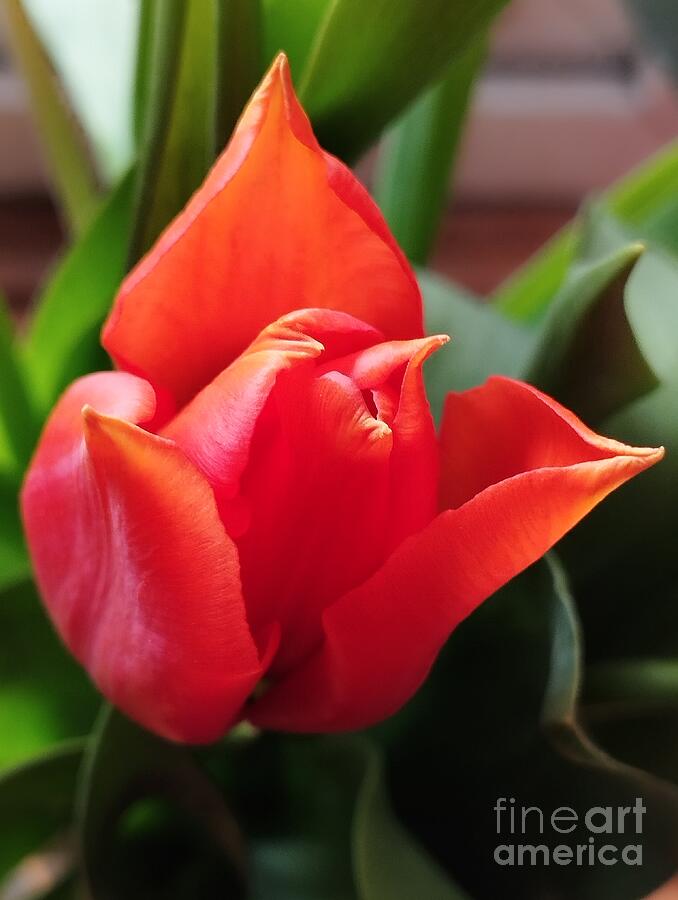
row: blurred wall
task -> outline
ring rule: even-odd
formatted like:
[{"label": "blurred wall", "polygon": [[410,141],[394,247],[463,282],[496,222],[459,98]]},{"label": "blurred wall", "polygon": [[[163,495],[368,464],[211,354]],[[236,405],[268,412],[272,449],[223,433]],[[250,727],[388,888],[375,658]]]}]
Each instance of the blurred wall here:
[{"label": "blurred wall", "polygon": [[486,73],[478,89],[460,165],[457,195],[466,200],[577,203],[584,194],[603,188],[678,134],[678,95],[668,75],[654,61],[650,52],[641,44],[621,3],[616,0],[513,0],[498,24]]}]

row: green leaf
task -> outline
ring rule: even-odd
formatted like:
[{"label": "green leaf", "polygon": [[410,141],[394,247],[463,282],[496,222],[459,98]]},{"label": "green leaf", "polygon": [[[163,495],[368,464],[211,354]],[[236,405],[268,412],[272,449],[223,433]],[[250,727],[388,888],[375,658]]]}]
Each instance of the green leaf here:
[{"label": "green leaf", "polygon": [[[602,204],[629,229],[629,239],[647,238],[678,250],[677,233],[673,226],[678,218],[678,142],[673,142],[618,182],[602,198]],[[492,301],[509,317],[525,321],[534,321],[539,319],[561,286],[578,251],[585,226],[585,219],[579,218],[566,226],[495,292]]]},{"label": "green leaf", "polygon": [[133,201],[133,179],[128,175],[109,198],[81,239],[74,245],[58,268],[40,300],[23,349],[25,368],[35,405],[42,416],[46,415],[60,393],[74,378],[93,370],[108,367],[109,363],[99,344],[99,329],[109,310],[116,290],[124,274],[128,251]]},{"label": "green leaf", "polygon": [[538,386],[575,411],[588,422],[596,423],[657,386],[657,381],[638,345],[635,332],[629,321],[625,297],[626,282],[644,247],[639,244],[632,244],[602,259],[573,265],[561,288],[549,306],[547,314],[540,326],[534,350],[523,375],[525,380]]},{"label": "green leaf", "polygon": [[675,658],[628,659],[594,665],[587,670],[585,715],[588,727],[602,746],[630,765],[641,767],[659,777],[678,784],[678,664]]},{"label": "green leaf", "polygon": [[446,393],[451,390],[461,391],[482,383],[492,374],[518,375],[524,367],[532,346],[533,337],[528,330],[511,322],[489,306],[481,302],[453,284],[427,271],[419,271],[418,278],[423,293],[427,334],[443,333],[451,335],[452,341],[436,353],[426,364],[425,371],[428,396],[435,417],[439,418]]},{"label": "green leaf", "polygon": [[159,740],[108,708],[103,716],[88,749],[80,785],[79,816],[86,875],[94,896],[185,898],[245,895],[252,900],[395,900],[421,896],[437,900],[459,900],[460,896],[441,871],[414,842],[396,820],[387,800],[380,752],[364,738],[301,738],[259,734],[252,729],[237,729],[220,744],[201,750],[197,757],[184,748]]},{"label": "green leaf", "polygon": [[653,707],[661,709],[667,706],[675,707],[678,713],[678,658],[656,658],[644,659],[632,658],[597,664],[589,667],[586,678],[586,700],[588,707],[597,704],[623,704],[627,707]]},{"label": "green leaf", "polygon": [[31,568],[23,537],[23,531],[19,516],[18,501],[18,485],[15,479],[4,473],[0,473],[0,591],[25,580],[30,576]]},{"label": "green leaf", "polygon": [[70,828],[72,817],[76,782],[82,754],[82,742],[72,742],[56,748],[46,754],[3,773],[0,777],[0,893],[3,893],[2,878],[27,855],[37,850],[53,836]]},{"label": "green leaf", "polygon": [[388,132],[380,154],[373,193],[399,244],[412,262],[422,265],[427,261],[433,246],[442,212],[448,199],[448,187],[473,87],[486,55],[486,41],[484,36],[472,43],[455,58],[442,79],[419,98]]},{"label": "green leaf", "polygon": [[448,879],[398,822],[387,800],[381,753],[364,737],[303,738],[263,736],[255,741],[218,750],[214,761],[228,776],[223,787],[245,834],[250,854],[249,883],[252,900],[375,900],[421,897],[457,900],[460,896]]},{"label": "green leaf", "polygon": [[145,136],[146,124],[146,118],[149,113],[149,108],[153,61],[153,48],[156,7],[156,0],[139,0],[138,7],[137,48],[134,78],[133,113],[133,129],[136,146],[142,144]]},{"label": "green leaf", "polygon": [[295,0],[294,4],[286,0],[262,0],[263,28],[263,61],[267,66],[281,50],[287,54],[295,83],[301,77],[310,49],[319,26],[332,0]]},{"label": "green leaf", "polygon": [[227,143],[248,99],[256,87],[263,73],[262,32],[262,12],[260,0],[218,0],[217,7],[218,44],[216,65],[217,73],[216,98],[216,150],[220,151]]},{"label": "green leaf", "polygon": [[22,471],[30,456],[37,433],[37,426],[16,350],[16,339],[14,325],[2,295],[0,295],[0,471],[18,473]]},{"label": "green leaf", "polygon": [[206,898],[241,895],[237,888],[242,879],[242,847],[238,828],[218,791],[192,758],[187,748],[167,742],[146,732],[109,707],[105,707],[87,746],[78,791],[78,822],[85,879],[92,897],[159,898]]},{"label": "green leaf", "polygon": [[[23,69],[32,96],[33,106],[58,193],[70,224],[77,231],[82,229],[90,220],[96,209],[101,186],[100,175],[89,144],[65,93],[56,62],[49,54],[43,41],[46,36],[44,29],[40,27],[45,14],[62,13],[61,6],[33,0],[7,0],[5,6],[8,17],[13,46]],[[56,41],[71,39],[69,31],[59,19],[56,28],[47,27],[47,34]],[[115,77],[118,68],[100,67],[100,71]],[[92,82],[88,79],[85,90]]]},{"label": "green leaf", "polygon": [[428,84],[440,77],[455,54],[465,51],[488,26],[493,17],[505,4],[505,0],[480,0],[471,4],[458,0],[430,0],[425,5],[417,0],[402,0],[397,4],[384,0],[373,0],[369,4],[358,0],[334,0],[327,8],[325,16],[316,33],[299,86],[299,93],[323,146],[345,159],[353,159],[372,142],[386,125],[408,106]]},{"label": "green leaf", "polygon": [[678,259],[672,258],[657,249],[645,253],[631,274],[626,289],[626,307],[630,323],[641,351],[659,380],[668,381],[678,379]]},{"label": "green leaf", "polygon": [[[552,559],[532,567],[491,598],[457,629],[425,685],[411,703],[380,732],[391,759],[394,801],[406,824],[472,896],[538,898],[549,896],[586,900],[602,897],[635,900],[666,880],[675,868],[673,837],[678,826],[678,793],[673,786],[613,760],[592,743],[579,722],[578,695],[581,666],[580,629],[562,568]],[[647,808],[642,837],[643,867],[592,865],[574,866],[499,866],[493,859],[496,846],[518,844],[588,846],[589,832],[582,820],[591,806],[632,806],[639,795]],[[575,830],[565,836],[550,828],[549,817],[561,805],[574,809],[580,819]],[[604,842],[617,846],[640,842],[631,834],[604,834]],[[520,807],[537,807],[544,812],[544,829],[534,812],[521,826]],[[509,798],[514,798],[517,829],[512,830],[508,816]],[[496,804],[503,797],[507,813],[497,822]]]},{"label": "green leaf", "polygon": [[132,162],[133,143],[131,129],[132,76],[137,33],[136,9],[138,0],[120,0],[114,3],[94,5],[88,0],[22,0],[23,7],[54,68],[78,124],[83,131],[96,163],[96,168],[105,184],[116,183]]},{"label": "green leaf", "polygon": [[678,631],[675,626],[675,606],[678,599],[678,561],[675,551],[675,534],[678,527],[678,508],[675,501],[675,486],[678,480],[678,379],[664,384],[604,422],[599,430],[636,446],[665,446],[667,452],[664,460],[614,493],[588,515],[560,547],[574,580],[586,631],[589,659],[594,660],[678,652]]},{"label": "green leaf", "polygon": [[363,752],[365,757],[365,771],[358,797],[353,827],[356,880],[361,900],[410,900],[414,897],[424,897],[428,900],[463,900],[467,896],[452,883],[444,872],[416,843],[396,818],[387,795],[382,757],[371,745],[365,743]]},{"label": "green leaf", "polygon": [[215,156],[216,147],[217,53],[217,14],[214,0],[188,0],[184,3],[174,0],[154,0],[151,6],[151,21],[146,27],[151,29],[149,60],[145,76],[147,80],[145,109],[146,121],[141,142],[138,172],[138,193],[132,258],[136,259],[151,246],[160,233],[200,184]]},{"label": "green leaf", "polygon": [[0,596],[0,632],[3,636],[3,645],[0,657],[0,769],[16,764],[64,740],[86,734],[91,726],[98,703],[97,695],[81,669],[70,656],[48,622],[32,585],[23,584],[4,591]]}]

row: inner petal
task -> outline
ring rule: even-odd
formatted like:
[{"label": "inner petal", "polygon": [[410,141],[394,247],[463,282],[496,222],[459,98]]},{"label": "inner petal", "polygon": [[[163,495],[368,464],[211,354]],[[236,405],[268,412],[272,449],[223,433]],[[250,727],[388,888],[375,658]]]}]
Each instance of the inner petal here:
[{"label": "inner petal", "polygon": [[306,655],[321,638],[321,614],[324,606],[374,573],[385,557],[390,483],[390,458],[393,442],[391,428],[375,416],[375,403],[347,376],[334,370],[318,375],[302,369],[282,375],[259,421],[253,441],[250,462],[240,487],[253,513],[248,530],[237,539],[250,623],[255,633],[273,620],[282,623],[281,648],[272,669],[278,675]]}]

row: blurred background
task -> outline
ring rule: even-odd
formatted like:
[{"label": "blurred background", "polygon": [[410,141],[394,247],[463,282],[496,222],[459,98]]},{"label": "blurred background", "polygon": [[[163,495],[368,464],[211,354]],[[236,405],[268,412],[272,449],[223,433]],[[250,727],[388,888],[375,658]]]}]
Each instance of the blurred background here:
[{"label": "blurred background", "polygon": [[[678,41],[676,35],[652,32],[653,13],[674,0],[669,0],[625,0],[514,0],[495,26],[487,67],[476,93],[456,177],[433,258],[433,266],[478,294],[488,293],[570,218],[585,196],[602,189],[678,134],[678,94],[671,76],[667,42]],[[49,196],[49,180],[29,112],[26,90],[11,60],[0,11],[0,280],[15,311],[22,310],[64,241],[63,229]],[[360,174],[369,182],[371,166],[369,158],[360,165]],[[102,16],[105,10],[93,3],[93,15]],[[642,22],[633,14],[642,11]]]}]

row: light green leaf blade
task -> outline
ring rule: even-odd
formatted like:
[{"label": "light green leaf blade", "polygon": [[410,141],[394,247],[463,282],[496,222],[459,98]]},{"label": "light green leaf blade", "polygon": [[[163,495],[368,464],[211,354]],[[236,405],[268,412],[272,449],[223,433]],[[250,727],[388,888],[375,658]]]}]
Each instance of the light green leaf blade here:
[{"label": "light green leaf blade", "polygon": [[441,76],[446,66],[455,54],[462,52],[485,30],[495,14],[505,5],[505,0],[480,0],[472,4],[458,0],[430,0],[425,5],[418,0],[401,0],[397,5],[387,0],[332,0],[316,33],[299,86],[300,97],[312,120],[321,144],[344,159],[353,159],[375,139],[386,125],[408,106],[427,85]]},{"label": "light green leaf blade", "polygon": [[137,0],[117,0],[113,3],[94,3],[89,0],[22,0],[23,6],[59,78],[59,82],[94,155],[97,170],[105,184],[115,183],[129,166],[132,160],[133,147],[131,110],[133,89],[132,81],[137,34]]},{"label": "light green leaf blade", "polygon": [[99,346],[99,329],[110,308],[115,292],[124,274],[127,260],[133,208],[133,177],[128,175],[110,196],[80,240],[74,245],[58,268],[42,296],[22,349],[26,374],[35,405],[42,417],[47,413],[61,392],[74,378],[93,370],[108,367],[107,358]]},{"label": "light green leaf blade", "polygon": [[66,99],[52,62],[48,57],[21,0],[6,0],[5,4],[13,45],[30,89],[35,114],[58,195],[70,225],[76,232],[84,228],[91,218],[97,206],[101,185],[99,174],[89,146]]},{"label": "light green leaf blade", "polygon": [[373,194],[401,247],[413,263],[423,265],[429,257],[448,195],[450,177],[464,124],[473,86],[485,58],[486,42],[484,36],[472,43],[454,59],[442,79],[423,94],[387,132],[378,163]]}]

